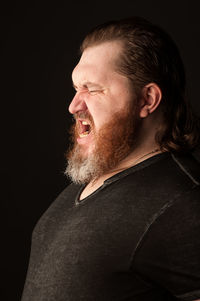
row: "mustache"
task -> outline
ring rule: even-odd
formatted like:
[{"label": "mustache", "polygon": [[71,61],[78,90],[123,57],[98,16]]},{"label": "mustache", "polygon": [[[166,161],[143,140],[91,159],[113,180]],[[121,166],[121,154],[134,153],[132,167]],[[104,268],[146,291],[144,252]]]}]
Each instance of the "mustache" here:
[{"label": "mustache", "polygon": [[87,111],[85,112],[78,112],[73,115],[73,119],[76,121],[79,119],[86,119],[90,121],[92,125],[93,124],[94,124],[93,118],[92,118],[91,114]]}]

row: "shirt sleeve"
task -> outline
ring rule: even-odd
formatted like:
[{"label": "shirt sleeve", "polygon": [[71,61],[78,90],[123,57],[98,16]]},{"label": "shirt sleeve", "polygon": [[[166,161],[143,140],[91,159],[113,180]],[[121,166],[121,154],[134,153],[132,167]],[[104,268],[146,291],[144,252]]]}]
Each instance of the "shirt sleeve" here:
[{"label": "shirt sleeve", "polygon": [[175,201],[161,213],[146,233],[136,251],[133,258],[132,266],[137,273],[146,280],[160,287],[169,292],[178,299],[187,301],[200,299],[200,188],[199,186],[184,195],[177,197]]}]

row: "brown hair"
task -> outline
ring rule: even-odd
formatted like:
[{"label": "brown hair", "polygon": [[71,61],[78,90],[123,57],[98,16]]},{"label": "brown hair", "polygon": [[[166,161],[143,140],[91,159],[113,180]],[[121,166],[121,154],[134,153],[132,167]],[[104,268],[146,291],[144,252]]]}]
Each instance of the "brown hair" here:
[{"label": "brown hair", "polygon": [[118,40],[122,42],[123,50],[119,62],[118,71],[126,76],[132,81],[134,89],[138,96],[144,86],[150,82],[154,82],[161,88],[162,94],[162,99],[163,123],[156,136],[156,140],[162,150],[183,152],[191,150],[199,143],[199,123],[192,112],[191,108],[185,96],[185,73],[183,63],[176,45],[169,35],[159,27],[140,17],[132,17],[132,18],[107,22],[94,28],[85,38],[81,46],[81,53],[88,47],[100,44],[104,42]]}]

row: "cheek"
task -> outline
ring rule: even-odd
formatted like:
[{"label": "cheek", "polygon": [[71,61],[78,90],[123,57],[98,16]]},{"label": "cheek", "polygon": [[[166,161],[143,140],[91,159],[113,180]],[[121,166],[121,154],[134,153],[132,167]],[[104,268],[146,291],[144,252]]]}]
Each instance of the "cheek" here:
[{"label": "cheek", "polygon": [[109,121],[112,118],[113,114],[123,111],[127,107],[127,103],[128,99],[119,93],[119,95],[114,95],[107,97],[101,97],[90,99],[89,100],[87,104],[88,109],[93,119],[95,127],[98,129],[105,123]]},{"label": "cheek", "polygon": [[109,119],[112,113],[111,106],[107,105],[109,104],[104,101],[103,99],[99,101],[95,101],[88,103],[88,110],[93,119],[95,127],[98,128]]},{"label": "cheek", "polygon": [[101,128],[102,125],[109,120],[111,116],[111,112],[108,112],[104,110],[101,110],[99,107],[99,110],[96,110],[93,115],[94,124],[97,130],[100,128]]}]

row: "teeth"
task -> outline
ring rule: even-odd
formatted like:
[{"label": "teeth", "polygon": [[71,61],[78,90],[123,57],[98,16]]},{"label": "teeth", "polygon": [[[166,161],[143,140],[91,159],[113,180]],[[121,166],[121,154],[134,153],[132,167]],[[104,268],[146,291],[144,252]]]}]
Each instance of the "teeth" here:
[{"label": "teeth", "polygon": [[89,133],[89,131],[87,131],[81,134],[79,134],[80,138],[82,138],[86,137]]},{"label": "teeth", "polygon": [[86,121],[82,121],[82,124],[85,125],[89,125]]}]

